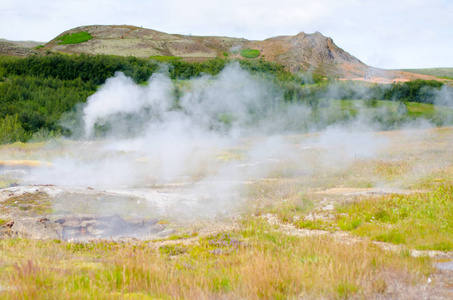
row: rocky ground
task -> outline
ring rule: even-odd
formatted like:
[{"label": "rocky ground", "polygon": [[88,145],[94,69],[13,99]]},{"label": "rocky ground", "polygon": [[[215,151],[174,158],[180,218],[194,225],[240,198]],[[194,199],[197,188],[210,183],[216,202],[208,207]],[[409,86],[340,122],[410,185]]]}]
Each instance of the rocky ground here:
[{"label": "rocky ground", "polygon": [[[237,226],[234,217],[219,219],[214,218],[203,224],[199,223],[196,236],[187,235],[183,237],[180,224],[184,223],[184,218],[169,220],[165,213],[169,209],[180,207],[181,217],[184,210],[189,215],[190,207],[194,211],[200,208],[189,204],[191,198],[200,197],[200,194],[190,193],[190,185],[176,184],[133,189],[99,190],[91,188],[69,187],[50,185],[34,185],[16,186],[0,190],[0,239],[18,238],[59,240],[77,243],[95,242],[103,240],[112,240],[121,242],[134,243],[144,240],[153,240],[152,246],[157,248],[175,244],[190,244],[197,243],[199,237],[232,229]],[[453,252],[410,250],[410,256],[428,256],[435,260],[435,271],[429,276],[427,284],[412,286],[403,284],[396,278],[389,280],[395,286],[389,286],[387,295],[391,295],[392,291],[396,297],[403,295],[408,299],[412,297],[420,299],[447,299],[453,295]],[[368,196],[392,193],[408,193],[404,190],[369,188],[334,188],[319,191],[315,194],[327,197],[318,202],[307,218],[328,218],[334,207],[330,199],[337,198],[343,201],[359,196]],[[291,224],[282,223],[276,215],[265,214],[255,217],[264,219],[278,231],[291,236],[325,236],[347,244],[360,243],[364,240],[344,232],[332,232],[321,230],[311,230],[297,228]],[[402,253],[402,246],[379,242],[374,243],[389,252]],[[389,273],[390,278],[394,274]]]},{"label": "rocky ground", "polygon": [[[235,227],[234,217],[223,223],[219,219],[198,226],[198,236],[182,238],[177,222],[170,222],[164,217],[163,210],[158,214],[157,205],[159,196],[163,199],[180,205],[181,203],[175,195],[182,192],[186,196],[187,187],[171,185],[130,190],[97,190],[90,188],[66,187],[50,185],[30,185],[12,187],[0,190],[0,238],[52,239],[78,243],[94,242],[105,240],[133,243],[143,240],[154,240],[152,245],[157,248],[174,244],[188,244],[197,243],[199,236],[221,232]],[[400,280],[389,280],[396,286],[389,286],[388,290],[394,290],[396,295],[402,295],[425,299],[446,299],[453,295],[453,252],[410,250],[410,256],[428,256],[434,259],[436,270],[429,278],[425,285],[409,286],[400,286]],[[364,242],[361,238],[355,237],[345,232],[332,232],[321,230],[300,229],[290,224],[284,224],[274,214],[266,214],[256,217],[264,219],[278,231],[291,236],[325,236],[347,244]],[[351,197],[395,193],[408,191],[372,189],[337,188],[318,191],[320,195],[334,195],[344,200]],[[312,213],[307,217],[320,218],[328,218],[333,208],[333,202],[326,200],[317,203]],[[140,201],[146,201],[146,197],[154,201],[154,213],[144,213]],[[374,243],[388,251],[400,253],[403,249],[401,246],[379,242]],[[101,208],[111,207],[103,213]],[[113,206],[121,207],[115,211]]]},{"label": "rocky ground", "polygon": [[13,56],[24,57],[37,54],[37,51],[33,48],[19,44],[18,44],[4,40],[0,40],[0,55],[8,55]]},{"label": "rocky ground", "polygon": [[[102,190],[91,188],[49,185],[27,185],[15,186],[0,190],[0,238],[57,239],[67,241],[87,242],[99,239],[120,240],[154,240],[168,237],[176,233],[175,229],[189,222],[192,224],[201,220],[217,218],[222,214],[218,205],[210,207],[210,202],[204,193],[205,187],[195,187],[191,184],[170,184],[146,187]],[[212,228],[212,224],[204,226],[203,230],[210,232]]]},{"label": "rocky ground", "polygon": [[[19,186],[1,190],[0,195],[1,218],[0,238],[12,238],[17,237],[35,239],[58,239],[68,241],[89,241],[97,239],[112,239],[117,240],[138,239],[154,239],[166,237],[174,233],[174,229],[167,228],[166,222],[149,216],[131,216],[127,217],[121,216],[121,210],[128,212],[132,210],[139,211],[141,206],[137,206],[136,199],[127,199],[113,193],[97,191],[91,188],[85,189],[81,188],[61,187],[43,185],[39,186]],[[129,208],[123,207],[127,201],[134,202]],[[101,206],[106,206],[105,212],[101,211]],[[111,207],[115,205],[119,207],[115,210]]]}]

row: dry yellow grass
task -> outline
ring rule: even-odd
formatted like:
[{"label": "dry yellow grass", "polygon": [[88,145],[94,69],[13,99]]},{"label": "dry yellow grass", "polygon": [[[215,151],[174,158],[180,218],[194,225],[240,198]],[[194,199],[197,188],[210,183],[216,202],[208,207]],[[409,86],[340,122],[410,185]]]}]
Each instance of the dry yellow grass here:
[{"label": "dry yellow grass", "polygon": [[328,238],[313,237],[299,238],[272,231],[268,224],[258,218],[244,223],[240,231],[200,238],[197,243],[189,245],[177,244],[155,249],[144,242],[136,244],[119,244],[106,242],[83,245],[48,241],[36,242],[22,240],[0,241],[2,266],[3,271],[0,276],[3,287],[8,290],[1,295],[7,299],[59,299],[63,298],[74,299],[121,299],[134,296],[154,298],[176,298],[205,299],[220,298],[233,299],[244,298],[248,299],[309,298],[346,298],[353,297],[368,298],[403,292],[392,290],[393,281],[388,273],[398,274],[400,285],[412,287],[424,282],[431,271],[430,260],[426,258],[411,258],[400,254],[388,253],[369,243],[343,244]]},{"label": "dry yellow grass", "polygon": [[[426,284],[434,271],[430,257],[410,258],[410,249],[401,242],[401,251],[384,251],[370,240],[365,233],[361,239],[335,240],[330,235],[301,237],[288,235],[258,216],[271,213],[283,224],[297,224],[306,216],[319,214],[321,224],[327,224],[325,229],[354,231],[360,224],[353,219],[340,225],[340,217],[349,211],[337,212],[334,207],[340,204],[355,202],[360,203],[366,198],[354,192],[378,191],[389,187],[408,190],[408,195],[373,197],[377,201],[399,201],[410,208],[414,199],[420,199],[421,203],[436,202],[436,197],[411,195],[417,189],[434,190],[439,186],[453,185],[452,127],[425,131],[379,133],[390,140],[389,146],[381,151],[372,159],[353,159],[342,166],[321,164],[322,149],[299,151],[291,160],[279,162],[272,167],[269,178],[251,180],[247,183],[239,229],[224,231],[208,236],[191,237],[190,242],[176,241],[166,244],[145,241],[132,243],[117,243],[106,241],[96,243],[78,244],[55,241],[0,240],[0,296],[9,299],[161,299],[178,298],[201,299],[261,299],[302,298],[306,299],[379,298],[449,297],[448,292],[440,290],[436,281]],[[296,146],[307,137],[288,137]],[[20,155],[22,160],[35,155],[31,152]],[[293,162],[304,159],[303,168]],[[365,205],[357,211],[366,211],[371,206]],[[233,162],[241,158],[228,156]],[[14,150],[2,148],[0,153]],[[415,213],[411,218],[418,220]]]},{"label": "dry yellow grass", "polygon": [[51,163],[39,161],[37,160],[0,160],[0,166],[9,167],[34,167],[51,166]]}]

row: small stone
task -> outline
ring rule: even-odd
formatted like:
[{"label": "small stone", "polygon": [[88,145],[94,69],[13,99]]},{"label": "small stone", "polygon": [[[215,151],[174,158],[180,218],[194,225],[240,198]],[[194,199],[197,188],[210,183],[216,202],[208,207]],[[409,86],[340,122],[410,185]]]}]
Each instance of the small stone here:
[{"label": "small stone", "polygon": [[12,228],[14,224],[14,221],[12,221],[7,223],[4,225],[6,228]]},{"label": "small stone", "polygon": [[39,219],[18,219],[14,221],[13,225],[10,229],[9,235],[12,237],[28,238],[33,239],[60,239],[62,236],[63,227],[60,224],[51,222],[50,221],[40,222]]}]

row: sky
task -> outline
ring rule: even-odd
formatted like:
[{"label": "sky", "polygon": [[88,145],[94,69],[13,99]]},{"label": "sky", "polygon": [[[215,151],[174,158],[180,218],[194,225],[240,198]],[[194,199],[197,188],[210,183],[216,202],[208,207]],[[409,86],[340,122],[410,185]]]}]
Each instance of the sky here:
[{"label": "sky", "polygon": [[17,41],[28,40],[47,42],[63,32],[75,27],[87,25],[133,25],[170,33],[201,35],[226,36],[258,40],[281,35],[294,35],[300,32],[311,33],[318,31],[324,35],[332,38],[337,45],[370,66],[387,69],[414,68],[453,67],[453,0],[308,0],[231,0],[227,1],[209,0],[188,1],[182,0],[0,0],[0,38]]}]

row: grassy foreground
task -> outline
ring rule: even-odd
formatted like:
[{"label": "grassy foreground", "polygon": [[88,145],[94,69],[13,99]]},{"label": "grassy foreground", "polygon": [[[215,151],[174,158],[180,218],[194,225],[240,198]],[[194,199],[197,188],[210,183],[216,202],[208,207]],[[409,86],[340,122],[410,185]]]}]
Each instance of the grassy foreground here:
[{"label": "grassy foreground", "polygon": [[412,258],[402,253],[388,253],[367,242],[348,245],[329,238],[313,237],[293,237],[273,231],[269,224],[260,218],[244,222],[239,230],[200,238],[197,242],[187,245],[176,243],[158,246],[152,243],[125,244],[108,242],[85,244],[75,244],[52,241],[9,240],[0,242],[2,269],[0,277],[3,287],[12,287],[1,296],[7,299],[61,299],[62,294],[71,299],[153,299],[188,298],[193,299],[214,298],[262,298],[271,299],[294,298],[346,298],[356,295],[366,298],[387,292],[396,276],[403,285],[411,285],[425,281],[431,270],[430,260],[426,258]]},{"label": "grassy foreground", "polygon": [[[241,216],[234,221],[236,229],[206,234],[193,229],[190,234],[176,234],[167,240],[125,242],[101,241],[83,244],[58,241],[37,241],[18,239],[0,240],[0,298],[13,299],[293,299],[403,298],[407,299],[422,298],[427,295],[448,298],[436,290],[435,274],[434,259],[425,254],[420,257],[412,257],[411,249],[453,251],[453,182],[452,128],[378,133],[388,140],[389,145],[375,157],[367,159],[352,158],[347,162],[323,165],[321,159],[326,157],[321,148],[303,150],[296,160],[305,160],[304,168],[311,162],[316,167],[310,172],[303,172],[293,163],[280,162],[266,180],[249,183]],[[0,148],[0,158],[16,153],[18,160],[42,157],[55,149],[46,149],[43,144],[30,145],[16,144]],[[350,193],[369,191],[377,186],[397,188],[408,193],[370,194]],[[292,136],[287,138],[297,145],[307,137]],[[377,242],[383,242],[394,247],[392,251],[385,250]]]}]

